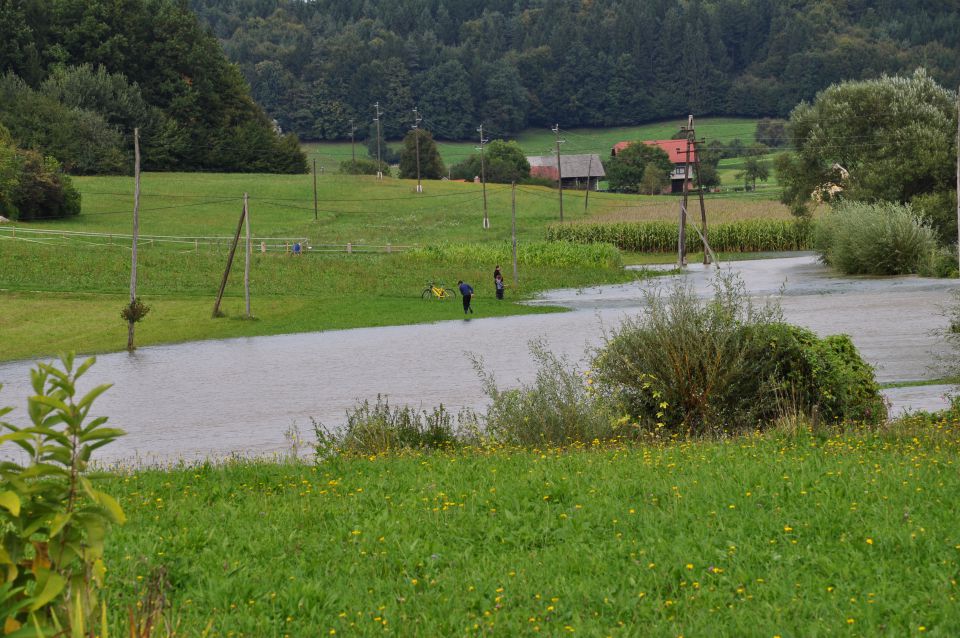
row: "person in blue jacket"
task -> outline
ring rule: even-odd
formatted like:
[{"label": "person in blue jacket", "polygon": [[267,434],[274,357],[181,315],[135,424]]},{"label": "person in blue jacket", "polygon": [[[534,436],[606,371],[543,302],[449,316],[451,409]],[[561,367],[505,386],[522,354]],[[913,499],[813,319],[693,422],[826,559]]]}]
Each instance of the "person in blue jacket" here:
[{"label": "person in blue jacket", "polygon": [[471,301],[474,290],[469,284],[465,283],[461,280],[458,280],[458,285],[461,295],[463,303],[464,315],[468,312],[472,313],[474,312],[471,306]]}]

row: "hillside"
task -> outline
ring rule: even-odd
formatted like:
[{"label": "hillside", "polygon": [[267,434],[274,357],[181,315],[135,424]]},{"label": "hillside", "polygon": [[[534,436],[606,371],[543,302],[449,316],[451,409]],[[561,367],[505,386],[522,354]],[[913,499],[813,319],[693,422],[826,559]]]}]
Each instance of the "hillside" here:
[{"label": "hillside", "polygon": [[402,135],[412,122],[410,109],[417,105],[436,138],[471,139],[481,120],[492,138],[515,133],[529,126],[602,127],[630,125],[684,115],[785,116],[794,106],[834,82],[911,71],[922,64],[941,85],[956,86],[960,79],[960,16],[949,3],[926,0],[871,2],[860,0],[800,0],[788,3],[765,0],[520,0],[372,0],[345,2],[338,0],[191,0],[190,4],[221,41],[229,58],[239,65],[256,98],[283,127],[306,140],[350,139],[351,121],[365,138],[377,102],[384,111],[382,121],[388,138]]},{"label": "hillside", "polygon": [[205,29],[185,3],[174,0],[39,0],[27,2],[16,1],[0,3],[0,120],[19,145],[55,156],[69,173],[80,174],[131,172],[134,128],[141,128],[146,170],[202,170],[280,172],[305,172],[305,161],[295,138],[278,136],[269,118],[251,97],[250,90],[236,66],[229,63],[215,38]]}]

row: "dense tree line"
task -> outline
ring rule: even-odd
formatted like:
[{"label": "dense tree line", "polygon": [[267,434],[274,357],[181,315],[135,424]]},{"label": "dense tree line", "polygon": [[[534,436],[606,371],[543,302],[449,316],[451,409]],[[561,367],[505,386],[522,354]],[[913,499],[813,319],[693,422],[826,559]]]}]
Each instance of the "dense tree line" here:
[{"label": "dense tree line", "polygon": [[282,126],[306,139],[342,139],[349,135],[351,120],[361,127],[373,118],[373,103],[380,102],[386,138],[402,138],[411,123],[410,108],[418,106],[435,137],[449,139],[471,138],[478,121],[495,137],[560,121],[564,127],[630,125],[692,112],[698,115],[785,116],[799,101],[812,99],[818,91],[837,81],[878,77],[883,73],[910,72],[922,63],[936,80],[953,87],[960,81],[960,16],[953,3],[931,0],[869,2],[865,0],[642,0],[311,0],[190,0],[191,5],[211,28],[252,86],[254,96]]},{"label": "dense tree line", "polygon": [[238,68],[227,60],[220,45],[183,0],[0,0],[0,120],[19,145],[55,156],[66,170],[76,173],[108,173],[132,170],[133,127],[141,127],[145,169],[304,172],[307,164],[295,136],[278,136],[269,117],[250,95],[250,89]]}]

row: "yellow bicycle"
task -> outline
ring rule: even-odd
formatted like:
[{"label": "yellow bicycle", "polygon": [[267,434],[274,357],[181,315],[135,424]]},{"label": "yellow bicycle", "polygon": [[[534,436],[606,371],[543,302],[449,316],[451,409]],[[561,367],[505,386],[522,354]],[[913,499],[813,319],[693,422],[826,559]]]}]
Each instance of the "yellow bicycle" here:
[{"label": "yellow bicycle", "polygon": [[457,295],[455,290],[444,286],[443,282],[435,283],[431,281],[427,285],[420,297],[425,300],[432,299],[444,300],[451,299],[455,299]]}]

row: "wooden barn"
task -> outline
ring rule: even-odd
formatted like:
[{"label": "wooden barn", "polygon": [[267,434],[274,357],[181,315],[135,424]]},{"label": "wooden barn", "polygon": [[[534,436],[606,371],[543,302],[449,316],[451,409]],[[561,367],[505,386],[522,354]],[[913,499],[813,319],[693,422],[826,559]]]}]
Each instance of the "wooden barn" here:
[{"label": "wooden barn", "polygon": [[[560,165],[563,187],[577,190],[597,189],[599,181],[606,176],[599,154],[560,155]],[[526,158],[531,166],[530,176],[549,179],[553,181],[557,181],[557,158],[554,154],[544,156],[530,156]]]}]

